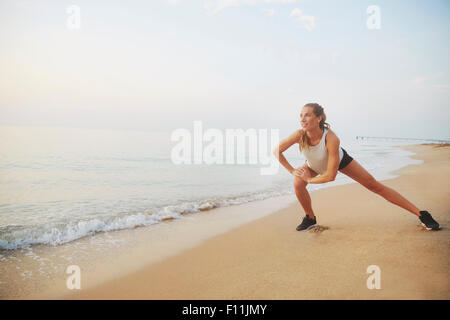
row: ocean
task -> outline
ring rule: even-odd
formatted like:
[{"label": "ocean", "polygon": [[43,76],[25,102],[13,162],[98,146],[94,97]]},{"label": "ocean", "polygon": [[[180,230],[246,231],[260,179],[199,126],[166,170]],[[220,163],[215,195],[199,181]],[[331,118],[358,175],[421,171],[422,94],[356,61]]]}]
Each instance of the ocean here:
[{"label": "ocean", "polygon": [[[293,193],[292,177],[281,165],[276,175],[261,175],[259,164],[188,164],[175,165],[171,159],[171,150],[175,143],[170,141],[170,133],[103,130],[75,128],[16,126],[0,126],[0,253],[11,250],[29,248],[35,245],[58,245],[103,232],[153,225],[172,219],[180,219],[199,212]],[[341,142],[341,146],[379,180],[395,177],[390,172],[407,165],[422,162],[409,157],[413,154],[395,147],[395,142],[350,140]],[[297,148],[293,146],[285,155],[293,166],[300,166],[304,161]],[[310,191],[334,185],[353,182],[344,175],[339,174],[335,182],[322,185],[308,185]]]}]

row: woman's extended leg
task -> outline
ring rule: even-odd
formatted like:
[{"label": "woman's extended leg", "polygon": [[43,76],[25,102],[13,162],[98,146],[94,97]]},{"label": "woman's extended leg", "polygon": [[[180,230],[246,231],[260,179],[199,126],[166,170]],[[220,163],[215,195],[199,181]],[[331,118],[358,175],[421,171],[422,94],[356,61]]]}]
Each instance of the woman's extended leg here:
[{"label": "woman's extended leg", "polygon": [[368,172],[355,160],[352,160],[347,166],[339,171],[343,173],[373,192],[378,194],[383,197],[390,202],[399,206],[420,217],[420,211],[415,205],[410,202],[396,191],[386,186],[379,182]]},{"label": "woman's extended leg", "polygon": [[[311,203],[311,199],[309,193],[306,188],[306,187],[308,183],[301,178],[297,176],[295,176],[294,183],[294,187],[297,198],[302,206],[304,210],[305,214],[306,214],[312,219],[314,218],[314,214]],[[309,170],[312,177],[318,176],[316,175],[318,174],[305,165],[304,167],[309,169],[307,170]]]}]

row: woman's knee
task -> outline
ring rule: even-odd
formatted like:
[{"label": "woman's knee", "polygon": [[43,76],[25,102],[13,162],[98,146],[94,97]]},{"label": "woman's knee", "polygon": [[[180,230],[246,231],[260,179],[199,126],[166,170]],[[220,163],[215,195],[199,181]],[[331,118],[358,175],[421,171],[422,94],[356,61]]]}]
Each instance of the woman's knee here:
[{"label": "woman's knee", "polygon": [[294,188],[297,189],[301,189],[306,188],[306,187],[308,183],[301,178],[299,177],[295,177],[294,182]]}]

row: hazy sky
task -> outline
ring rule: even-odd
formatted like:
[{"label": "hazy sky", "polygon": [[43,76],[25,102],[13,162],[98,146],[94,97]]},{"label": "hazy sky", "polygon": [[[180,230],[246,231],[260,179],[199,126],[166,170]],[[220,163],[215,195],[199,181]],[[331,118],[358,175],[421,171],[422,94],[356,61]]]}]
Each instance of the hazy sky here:
[{"label": "hazy sky", "polygon": [[[167,131],[182,127],[190,129],[194,120],[202,120],[204,128],[280,128],[282,137],[297,128],[300,109],[306,102],[317,102],[324,107],[331,127],[342,136],[366,135],[423,138],[450,138],[450,65],[449,61],[450,1],[400,0],[390,1],[340,0],[149,0],[145,1],[55,0],[0,0],[0,124],[18,124]],[[380,29],[368,29],[367,21],[374,12],[366,13],[371,4],[380,8]],[[80,11],[79,29],[73,29],[77,14],[67,9],[74,4]]]}]

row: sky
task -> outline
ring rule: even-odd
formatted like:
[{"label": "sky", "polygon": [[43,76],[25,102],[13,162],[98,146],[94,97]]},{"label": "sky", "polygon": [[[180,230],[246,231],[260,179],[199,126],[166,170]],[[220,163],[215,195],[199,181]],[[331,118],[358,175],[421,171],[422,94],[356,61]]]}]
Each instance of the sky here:
[{"label": "sky", "polygon": [[[368,136],[450,139],[450,65],[449,61],[450,1],[368,0],[155,0],[147,1],[81,0],[0,0],[0,125],[27,125],[156,131],[168,132],[180,128],[192,129],[194,120],[202,120],[204,128],[280,129],[281,138],[300,128],[299,115],[302,105],[316,101],[323,106],[332,129],[341,137]],[[378,11],[368,10],[374,4]]]}]

